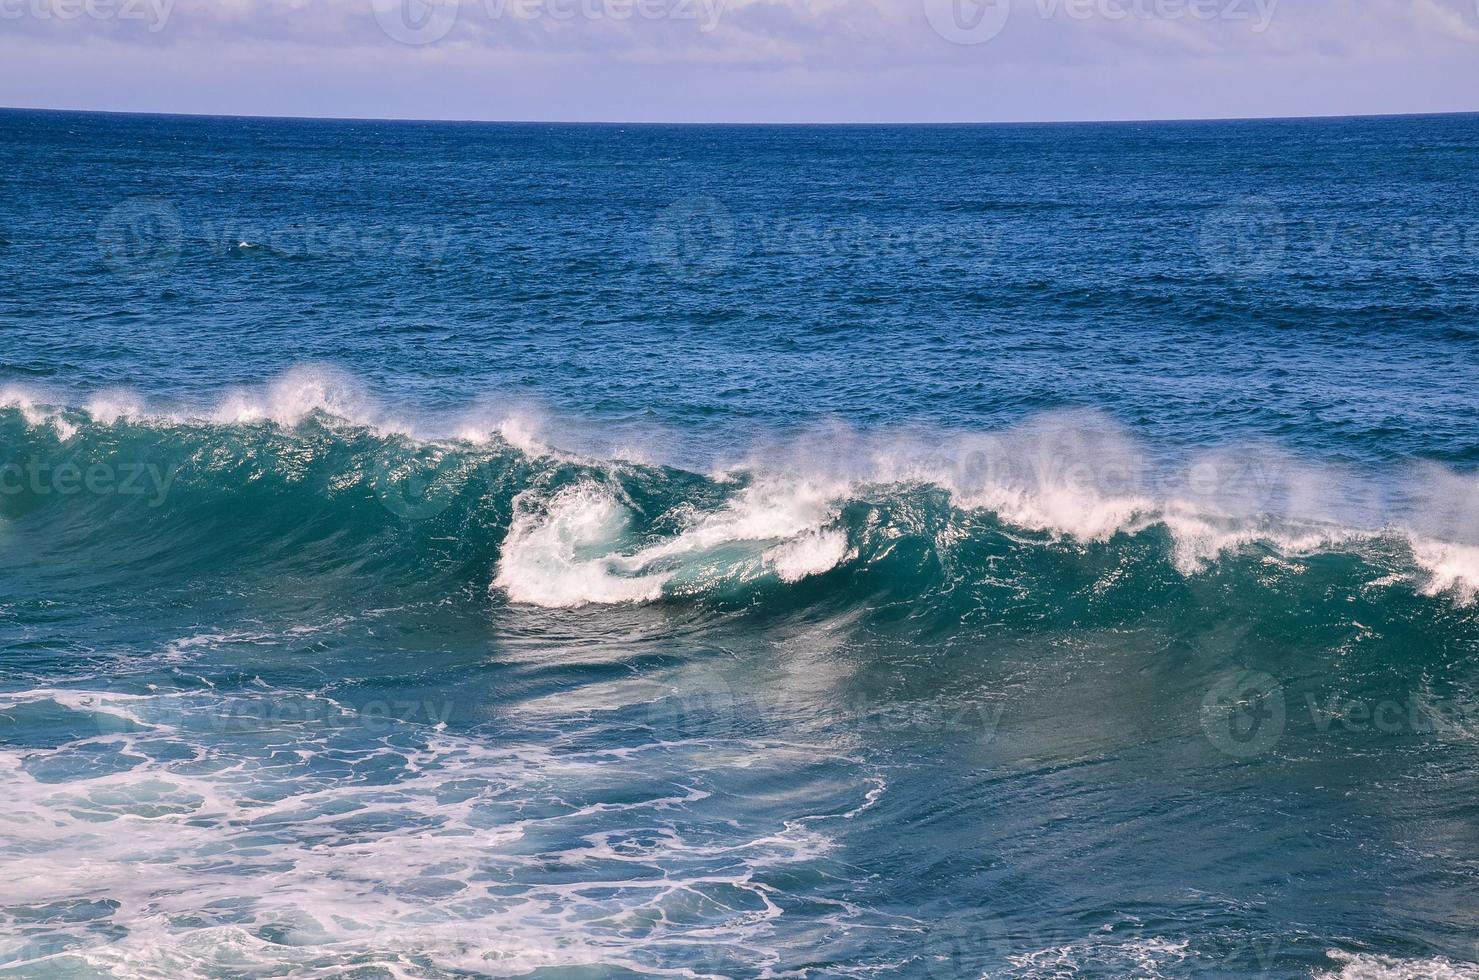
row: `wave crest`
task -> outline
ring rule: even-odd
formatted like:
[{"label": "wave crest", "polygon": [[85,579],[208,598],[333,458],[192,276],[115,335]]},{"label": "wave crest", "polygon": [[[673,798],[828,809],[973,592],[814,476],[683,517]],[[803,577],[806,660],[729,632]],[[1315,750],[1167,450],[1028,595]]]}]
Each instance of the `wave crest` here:
[{"label": "wave crest", "polygon": [[[971,547],[983,535],[1018,536],[1040,555],[1119,547],[1148,535],[1165,535],[1165,558],[1181,576],[1203,575],[1234,556],[1296,558],[1328,553],[1354,554],[1378,572],[1369,579],[1472,607],[1479,589],[1479,477],[1430,465],[1380,469],[1312,463],[1265,445],[1182,453],[1144,445],[1104,416],[1086,412],[1043,416],[998,433],[858,432],[834,426],[705,461],[707,466],[665,466],[550,448],[546,421],[521,406],[501,415],[473,407],[451,422],[388,412],[353,379],[329,369],[301,368],[259,389],[234,391],[206,409],[161,409],[124,390],[100,393],[75,410],[18,388],[0,391],[0,425],[8,428],[9,468],[41,458],[49,466],[167,460],[175,466],[150,502],[88,498],[109,534],[151,539],[189,523],[200,534],[201,551],[242,564],[373,560],[408,573],[443,567],[425,556],[433,542],[455,541],[466,561],[511,602],[558,608],[739,594],[798,584],[841,570],[888,573],[892,595],[923,601],[950,582],[985,583],[1000,571],[978,563],[1027,560]],[[0,472],[0,516],[43,520],[80,499],[19,482]],[[129,523],[130,506],[159,511]]]}]

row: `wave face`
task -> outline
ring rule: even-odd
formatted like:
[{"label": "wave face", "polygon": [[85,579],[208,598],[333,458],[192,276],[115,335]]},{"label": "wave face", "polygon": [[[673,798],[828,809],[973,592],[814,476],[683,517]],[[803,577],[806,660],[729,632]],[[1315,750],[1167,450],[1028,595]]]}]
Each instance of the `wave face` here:
[{"label": "wave face", "polygon": [[1475,428],[1479,200],[1471,191],[1477,118],[1057,127],[562,127],[181,119],[0,112],[0,802],[0,976],[146,978],[1014,978],[1473,977],[1479,746],[1479,448]]},{"label": "wave face", "polygon": [[[47,538],[83,532],[72,545],[96,568],[143,547],[168,551],[174,575],[227,568],[238,574],[316,573],[331,565],[371,567],[381,581],[448,591],[489,590],[498,601],[551,609],[599,605],[700,603],[722,609],[756,602],[801,608],[817,600],[865,608],[880,598],[945,618],[1011,591],[1030,594],[1042,611],[1072,605],[1084,589],[1103,594],[1107,570],[1186,585],[1204,579],[1256,580],[1274,573],[1296,584],[1312,563],[1342,562],[1350,594],[1376,588],[1396,601],[1424,597],[1459,608],[1473,606],[1479,573],[1479,478],[1432,465],[1372,473],[1305,464],[1272,449],[1247,446],[1176,460],[1158,457],[1105,417],[1088,413],[1050,414],[1001,433],[864,435],[835,428],[747,451],[702,473],[679,467],[571,453],[542,444],[524,416],[431,425],[454,436],[427,436],[427,426],[386,421],[343,375],[303,369],[258,392],[238,392],[199,412],[151,413],[136,396],[115,392],[75,410],[14,391],[3,394],[0,423],[11,456],[0,465],[0,514]],[[1126,583],[1131,596],[1148,583]]]},{"label": "wave face", "polygon": [[[122,976],[373,969],[406,976],[592,968],[710,976],[789,970],[798,918],[851,960],[879,965],[903,948],[919,975],[1180,975],[1185,968],[1282,964],[1343,976],[1387,975],[1407,962],[1322,948],[1209,894],[1169,933],[1127,919],[1107,933],[1058,928],[1042,909],[963,918],[924,885],[880,894],[859,846],[904,824],[931,828],[917,850],[886,860],[913,875],[952,860],[961,820],[1009,854],[1030,847],[1041,808],[1066,804],[1059,766],[1094,766],[1158,831],[1219,836],[1244,818],[1175,805],[1144,768],[1161,755],[1151,731],[1176,731],[1174,758],[1200,781],[1253,759],[1295,766],[1359,731],[1379,739],[1372,758],[1335,764],[1343,779],[1378,778],[1383,753],[1427,742],[1461,758],[1479,738],[1467,655],[1479,647],[1474,477],[1435,466],[1363,473],[1250,446],[1178,459],[1151,451],[1099,414],[1057,413],[999,433],[865,434],[836,428],[758,447],[700,471],[546,446],[528,416],[395,422],[343,374],[309,369],[194,409],[161,410],[119,391],[75,409],[11,390],[0,415],[13,679],[0,707],[12,724],[0,771],[9,800],[13,892],[0,923],[23,940],[5,955],[20,970],[84,969]],[[1222,690],[1278,699],[1276,738],[1219,727]],[[1259,808],[1312,793],[1334,808],[1341,797],[1296,786],[1264,790]],[[1096,821],[1077,846],[1114,854],[1117,831]],[[756,794],[797,794],[794,803],[735,807]],[[1041,872],[1032,887],[1062,894],[1068,883]],[[90,862],[60,873],[60,853],[88,853]],[[940,901],[943,926],[917,913]],[[1125,915],[1107,894],[1100,915]]]}]

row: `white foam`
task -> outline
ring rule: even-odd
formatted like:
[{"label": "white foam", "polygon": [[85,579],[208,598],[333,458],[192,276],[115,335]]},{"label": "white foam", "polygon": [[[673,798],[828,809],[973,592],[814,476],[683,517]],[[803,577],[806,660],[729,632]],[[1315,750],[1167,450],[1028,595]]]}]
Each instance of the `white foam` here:
[{"label": "white foam", "polygon": [[83,714],[102,715],[126,721],[144,728],[151,727],[153,723],[135,710],[136,705],[154,702],[154,695],[135,695],[113,692],[92,692],[54,688],[42,688],[21,692],[0,694],[0,711],[11,710],[19,706],[50,702]]},{"label": "white foam", "polygon": [[549,418],[531,406],[508,404],[495,411],[486,405],[441,418],[386,407],[367,384],[333,365],[309,364],[296,367],[263,385],[234,388],[207,404],[166,409],[152,408],[130,392],[116,391],[97,396],[88,404],[95,417],[106,422],[121,419],[157,419],[178,424],[236,425],[270,423],[292,429],[314,415],[368,429],[381,436],[406,436],[422,442],[458,441],[484,445],[495,438],[531,456],[564,456],[548,443]]},{"label": "white foam", "polygon": [[86,410],[93,419],[102,424],[111,425],[126,419],[141,419],[147,417],[147,411],[141,399],[132,392],[117,389],[97,394],[87,401]]},{"label": "white foam", "polygon": [[815,531],[835,516],[837,502],[850,488],[838,483],[827,484],[807,479],[767,478],[743,488],[721,508],[693,516],[685,530],[671,540],[648,548],[632,558],[642,565],[658,559],[704,552],[730,543],[780,540]]},{"label": "white foam", "polygon": [[1457,962],[1443,957],[1408,959],[1374,954],[1352,953],[1331,949],[1325,955],[1340,964],[1340,968],[1316,974],[1326,980],[1479,980],[1479,964]]},{"label": "white foam", "polygon": [[848,553],[847,537],[842,533],[834,530],[807,531],[794,539],[767,550],[763,557],[774,566],[777,574],[783,582],[793,582],[828,571],[843,561]]},{"label": "white foam", "polygon": [[[680,577],[708,582],[733,578],[753,578],[767,568],[788,583],[828,570],[846,558],[846,535],[822,527],[835,516],[836,488],[806,482],[769,481],[742,488],[726,505],[709,512],[689,512],[679,533],[639,548],[629,542],[630,512],[611,488],[586,481],[564,489],[542,504],[538,491],[527,491],[515,500],[516,516],[503,544],[494,584],[514,601],[550,607],[569,607],[592,603],[647,602],[662,597],[666,585]],[[732,545],[761,544],[761,549],[724,554]]]},{"label": "white foam", "polygon": [[[787,582],[832,569],[849,556],[845,535],[826,526],[848,498],[918,486],[943,488],[956,507],[990,512],[1007,525],[1086,545],[1162,526],[1171,538],[1173,564],[1183,576],[1202,574],[1221,558],[1256,547],[1290,560],[1334,550],[1363,551],[1382,539],[1410,543],[1418,573],[1391,580],[1472,604],[1479,573],[1472,536],[1479,525],[1479,481],[1428,466],[1384,485],[1337,467],[1310,466],[1268,448],[1208,454],[1177,463],[1157,462],[1101,415],[1076,413],[1040,418],[1010,432],[931,439],[919,434],[866,436],[834,428],[714,469],[715,482],[749,480],[726,507],[690,517],[681,533],[639,549],[607,552],[596,565],[572,565],[560,588],[523,592],[532,602],[641,601],[684,578],[673,564],[701,564],[704,554],[731,543],[769,540],[757,563]],[[708,568],[705,581],[752,577],[761,570],[743,554],[728,569]],[[512,593],[520,590],[517,572],[507,566],[502,580]]]},{"label": "white foam", "polygon": [[1171,537],[1173,564],[1182,575],[1199,575],[1223,557],[1257,546],[1289,559],[1335,550],[1361,551],[1382,540],[1409,542],[1424,577],[1398,576],[1390,584],[1418,584],[1429,595],[1445,594],[1472,604],[1479,575],[1474,555],[1479,531],[1479,476],[1453,473],[1431,464],[1383,473],[1362,473],[1334,465],[1311,465],[1269,446],[1249,446],[1172,460],[1155,458],[1111,420],[1092,411],[1043,415],[1010,430],[991,434],[910,432],[867,436],[837,426],[755,454],[745,466],[715,466],[715,474],[754,472],[789,475],[790,480],[833,483],[839,498],[869,493],[871,487],[935,486],[948,491],[955,507],[992,513],[1006,525],[1085,545],[1162,526]]},{"label": "white foam", "polygon": [[[272,422],[288,427],[296,426],[314,412],[386,433],[416,434],[414,428],[387,414],[359,381],[339,369],[324,365],[306,365],[291,369],[264,386],[235,388],[207,404],[161,407],[131,389],[111,388],[84,398],[83,409],[97,424],[112,425],[122,421],[220,425]],[[0,408],[19,409],[30,425],[53,424],[69,438],[77,430],[62,418],[62,409],[51,406],[44,396],[23,388],[0,388]]]},{"label": "white foam", "polygon": [[[9,969],[126,977],[199,977],[225,974],[330,976],[377,966],[394,977],[451,972],[504,975],[573,967],[674,976],[728,976],[720,956],[762,967],[777,960],[770,932],[783,913],[768,868],[827,860],[833,846],[819,816],[718,818],[703,805],[713,795],[696,784],[732,771],[743,786],[757,763],[799,773],[826,748],[734,742],[730,755],[664,742],[609,751],[459,737],[420,726],[295,723],[293,712],[272,732],[215,730],[213,717],[262,719],[261,705],[198,692],[188,697],[122,697],[140,730],[102,733],[55,749],[0,749],[0,829],[8,843],[5,903],[11,910],[91,902],[100,912],[95,922],[62,916],[44,922],[0,910],[0,936],[67,937],[64,952],[49,938],[20,946],[0,940]],[[8,705],[49,700],[87,712],[116,696],[105,692],[45,690],[6,695]],[[873,797],[861,776],[848,806],[865,806]],[[50,765],[74,774],[66,782],[36,775]],[[110,765],[79,768],[76,763],[111,751]],[[374,779],[342,778],[345,766],[374,773]],[[335,760],[328,773],[314,763],[326,752]],[[836,913],[858,921],[871,913],[856,909]],[[178,723],[166,728],[150,722],[162,714]],[[277,705],[283,691],[261,695]]]},{"label": "white foam", "polygon": [[1014,977],[1043,978],[1074,977],[1087,972],[1115,976],[1131,976],[1145,980],[1166,980],[1184,973],[1182,966],[1188,957],[1189,943],[1161,938],[1135,939],[1117,939],[1096,936],[1059,946],[1052,946],[1007,955]]},{"label": "white foam", "polygon": [[618,570],[618,557],[610,552],[620,541],[629,526],[630,514],[609,489],[588,482],[564,489],[548,501],[540,514],[533,495],[527,491],[514,500],[516,515],[503,544],[494,586],[503,589],[513,601],[557,608],[592,603],[644,602],[660,598],[667,574],[623,575]]},{"label": "white foam", "polygon": [[209,420],[221,424],[238,424],[270,421],[289,427],[297,425],[315,411],[349,421],[369,423],[378,421],[382,413],[361,387],[349,376],[335,369],[318,366],[305,366],[291,370],[262,390],[240,389],[227,394],[209,414]]},{"label": "white foam", "polygon": [[502,439],[509,444],[531,455],[540,455],[548,452],[549,448],[541,437],[542,426],[536,417],[525,413],[516,413],[503,419],[498,423],[497,430]]},{"label": "white foam", "polygon": [[60,409],[38,401],[39,396],[27,389],[16,387],[7,387],[0,390],[0,409],[6,408],[18,411],[29,427],[50,426],[62,440],[71,439],[77,432],[76,426],[65,420]]},{"label": "white foam", "polygon": [[1205,571],[1216,559],[1260,543],[1284,557],[1299,557],[1348,546],[1373,538],[1373,533],[1344,528],[1271,521],[1266,518],[1242,518],[1229,515],[1208,513],[1181,502],[1173,502],[1146,515],[1142,525],[1162,524],[1167,528],[1173,540],[1173,565],[1184,575],[1190,576]]},{"label": "white foam", "polygon": [[484,405],[467,412],[452,430],[454,437],[465,442],[482,445],[498,441],[518,449],[531,457],[563,455],[551,447],[548,433],[549,421],[546,415],[527,406],[504,407]]},{"label": "white foam", "polygon": [[1434,541],[1417,538],[1412,544],[1414,560],[1428,576],[1419,589],[1424,595],[1434,596],[1450,594],[1460,606],[1473,605],[1479,595],[1479,547]]}]

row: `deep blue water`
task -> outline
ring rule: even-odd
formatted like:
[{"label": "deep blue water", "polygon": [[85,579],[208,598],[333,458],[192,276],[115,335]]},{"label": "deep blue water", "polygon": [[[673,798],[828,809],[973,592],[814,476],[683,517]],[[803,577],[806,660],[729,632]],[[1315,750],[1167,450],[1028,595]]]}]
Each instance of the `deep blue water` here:
[{"label": "deep blue water", "polygon": [[1211,123],[925,127],[699,127],[435,124],[184,118],[7,111],[0,126],[0,975],[51,977],[313,976],[1132,977],[1479,976],[1479,199],[1479,116]]}]

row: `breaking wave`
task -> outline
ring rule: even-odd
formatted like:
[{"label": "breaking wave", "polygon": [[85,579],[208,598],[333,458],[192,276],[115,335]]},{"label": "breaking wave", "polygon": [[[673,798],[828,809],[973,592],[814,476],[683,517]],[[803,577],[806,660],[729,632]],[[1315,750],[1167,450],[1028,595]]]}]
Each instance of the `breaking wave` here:
[{"label": "breaking wave", "polygon": [[797,593],[798,602],[892,600],[927,605],[988,599],[993,590],[1106,588],[1125,576],[1298,575],[1308,564],[1344,555],[1349,589],[1386,588],[1468,609],[1479,591],[1479,477],[1431,465],[1375,473],[1298,460],[1265,445],[1176,452],[1144,446],[1107,418],[1089,413],[1050,414],[998,433],[857,432],[835,427],[680,466],[651,462],[648,450],[555,449],[537,414],[506,410],[430,420],[386,412],[349,377],[305,368],[260,389],[233,391],[204,406],[158,406],[119,390],[94,396],[77,408],[16,388],[1,392],[0,518],[75,539],[83,550],[151,549],[150,541],[185,543],[162,562],[316,570],[337,562],[432,586],[449,575],[502,601],[549,608],[703,600],[743,604]]}]

